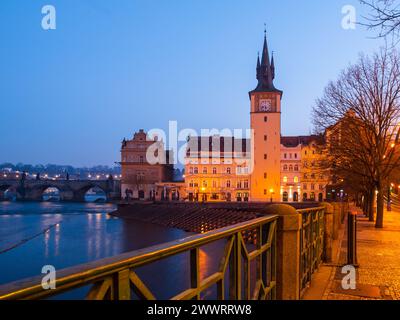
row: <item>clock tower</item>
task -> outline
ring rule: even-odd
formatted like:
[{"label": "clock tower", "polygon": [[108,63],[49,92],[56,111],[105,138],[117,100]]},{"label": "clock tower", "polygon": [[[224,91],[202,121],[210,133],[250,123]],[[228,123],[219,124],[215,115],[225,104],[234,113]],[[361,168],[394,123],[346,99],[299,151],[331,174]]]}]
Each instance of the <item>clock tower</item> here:
[{"label": "clock tower", "polygon": [[258,84],[256,88],[249,93],[251,104],[251,129],[253,130],[252,145],[252,162],[251,185],[251,201],[269,201],[280,202],[280,150],[281,128],[281,100],[283,92],[275,88],[273,81],[275,77],[275,73],[274,56],[270,61],[266,33],[265,31],[262,58],[258,57],[257,62],[257,76]]}]

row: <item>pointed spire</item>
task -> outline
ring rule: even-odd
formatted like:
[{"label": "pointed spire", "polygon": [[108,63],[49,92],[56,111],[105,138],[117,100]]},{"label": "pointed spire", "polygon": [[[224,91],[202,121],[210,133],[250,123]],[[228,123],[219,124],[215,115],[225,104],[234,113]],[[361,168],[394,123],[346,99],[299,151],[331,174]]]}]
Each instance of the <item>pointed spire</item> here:
[{"label": "pointed spire", "polygon": [[275,68],[274,55],[272,52],[272,58],[270,61],[268,46],[266,31],[266,27],[264,30],[264,41],[262,54],[260,62],[260,54],[258,55],[257,64],[257,77],[258,83],[257,88],[252,92],[278,92],[282,93],[283,92],[275,88],[273,81],[275,78]]},{"label": "pointed spire", "polygon": [[262,57],[261,63],[263,67],[269,67],[269,54],[267,41],[266,30],[265,28],[264,33],[264,41]]},{"label": "pointed spire", "polygon": [[274,51],[272,51],[271,66],[271,70],[272,80],[276,79],[275,78],[275,70],[274,55]]}]

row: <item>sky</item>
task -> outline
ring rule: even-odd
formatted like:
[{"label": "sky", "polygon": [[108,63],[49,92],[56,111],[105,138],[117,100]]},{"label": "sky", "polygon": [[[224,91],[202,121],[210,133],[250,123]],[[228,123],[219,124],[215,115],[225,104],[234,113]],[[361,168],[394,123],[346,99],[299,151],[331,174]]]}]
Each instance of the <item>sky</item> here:
[{"label": "sky", "polygon": [[[357,0],[168,0],[0,0],[0,162],[46,163],[67,164],[76,166],[111,165],[120,160],[120,143],[123,138],[131,138],[136,130],[160,128],[167,131],[169,121],[178,121],[178,129],[248,129],[250,121],[248,92],[256,87],[255,73],[257,52],[262,50],[265,22],[270,50],[275,52],[276,73],[275,86],[284,91],[282,103],[282,135],[306,135],[312,131],[310,113],[316,99],[321,96],[328,82],[336,79],[342,69],[356,62],[361,51],[368,54],[380,49],[384,42],[362,26],[347,30],[342,28],[342,6],[351,5],[356,7],[358,22],[366,12]],[[42,29],[42,8],[46,5],[53,5],[56,10],[56,30]]]}]

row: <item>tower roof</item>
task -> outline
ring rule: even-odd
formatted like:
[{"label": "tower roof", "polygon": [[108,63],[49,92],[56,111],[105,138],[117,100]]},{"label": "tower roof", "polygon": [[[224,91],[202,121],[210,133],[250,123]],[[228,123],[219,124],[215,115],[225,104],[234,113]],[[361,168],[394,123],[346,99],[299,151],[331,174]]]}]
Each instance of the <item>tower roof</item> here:
[{"label": "tower roof", "polygon": [[282,91],[275,88],[273,81],[275,77],[275,66],[274,57],[272,54],[272,60],[270,60],[266,31],[265,30],[263,47],[261,63],[258,56],[257,65],[257,76],[258,84],[255,90],[251,91],[250,94],[256,92],[277,92],[282,94]]}]

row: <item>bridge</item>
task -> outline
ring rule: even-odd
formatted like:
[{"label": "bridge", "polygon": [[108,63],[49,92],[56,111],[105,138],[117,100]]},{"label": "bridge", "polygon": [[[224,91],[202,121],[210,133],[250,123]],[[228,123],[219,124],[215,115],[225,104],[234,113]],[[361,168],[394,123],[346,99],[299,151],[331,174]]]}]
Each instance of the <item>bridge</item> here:
[{"label": "bridge", "polygon": [[120,180],[36,180],[28,180],[20,179],[18,180],[0,180],[0,201],[5,200],[5,192],[8,190],[16,194],[17,201],[42,201],[44,191],[49,188],[57,188],[59,191],[60,201],[73,202],[85,202],[85,194],[91,189],[96,187],[102,190],[105,194],[107,201],[120,199]]}]

